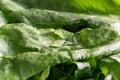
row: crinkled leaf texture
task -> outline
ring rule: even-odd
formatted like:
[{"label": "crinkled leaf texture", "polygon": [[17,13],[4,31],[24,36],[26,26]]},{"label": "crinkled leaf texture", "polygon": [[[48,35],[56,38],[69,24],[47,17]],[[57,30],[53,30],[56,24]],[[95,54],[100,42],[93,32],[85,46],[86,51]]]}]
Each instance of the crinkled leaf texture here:
[{"label": "crinkled leaf texture", "polygon": [[120,80],[119,74],[120,68],[119,59],[120,45],[120,22],[119,18],[120,10],[120,0],[54,0],[50,1],[46,0],[0,0],[0,58],[0,80],[82,80],[87,79],[94,80]]},{"label": "crinkled leaf texture", "polygon": [[[0,55],[1,61],[1,71],[0,73],[2,74],[1,79],[5,79],[7,80],[11,79],[15,80],[24,80],[46,69],[50,66],[51,66],[62,63],[68,62],[72,63],[71,62],[83,59],[86,59],[90,57],[100,57],[104,55],[108,55],[113,53],[114,51],[115,53],[119,52],[119,48],[120,48],[118,44],[120,44],[119,40],[114,41],[106,45],[102,45],[104,46],[89,48],[91,49],[82,48],[83,45],[79,43],[81,42],[79,40],[77,41],[79,42],[72,40],[76,38],[77,40],[77,36],[73,36],[76,34],[63,30],[64,29],[54,29],[50,28],[44,29],[37,29],[33,27],[22,23],[20,24],[16,23],[18,24],[9,24],[2,26],[1,30],[0,31],[0,38],[1,44],[0,42],[1,47],[0,49],[1,57]],[[81,48],[77,48],[77,47],[78,46],[73,44],[78,43]],[[117,46],[113,48],[112,47],[112,46]]]}]

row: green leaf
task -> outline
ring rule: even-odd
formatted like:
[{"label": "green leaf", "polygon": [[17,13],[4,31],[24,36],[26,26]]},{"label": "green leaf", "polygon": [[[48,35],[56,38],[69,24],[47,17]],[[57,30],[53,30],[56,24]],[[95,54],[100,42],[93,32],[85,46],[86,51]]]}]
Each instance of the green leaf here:
[{"label": "green leaf", "polygon": [[[120,63],[118,62],[114,59],[107,57],[109,58],[104,59],[104,58],[99,61],[99,66],[102,71],[105,75],[106,76],[111,75],[113,79],[118,80],[120,79],[120,74],[119,73],[120,67]],[[106,66],[106,64],[107,64],[107,65]]]},{"label": "green leaf", "polygon": [[[51,54],[53,53],[52,50],[56,53],[54,50],[56,49],[54,47],[58,47],[62,45],[66,39],[70,40],[69,39],[72,34],[66,31],[60,29],[56,30],[52,29],[47,29],[50,31],[46,32],[47,28],[45,31],[44,29],[38,30],[37,29],[27,25],[23,24],[8,24],[3,26],[2,27],[0,31],[0,46],[1,46],[0,50],[0,54],[1,62],[0,69],[4,69],[2,70],[0,70],[0,72],[2,76],[1,77],[0,75],[1,79],[12,80],[24,80],[42,71],[50,66],[54,65],[55,64],[64,62],[69,61],[71,61],[70,57],[66,52],[66,56],[62,56],[64,55],[62,53],[57,55],[57,54]],[[54,46],[53,47],[53,49],[50,49],[50,46]],[[58,33],[59,31],[63,31],[63,33]],[[60,42],[59,45],[55,41]],[[53,55],[49,58],[47,57],[51,55]],[[25,68],[25,66],[28,66],[28,65],[30,66]],[[69,59],[64,59],[66,57]],[[44,60],[45,58],[46,60],[46,61]],[[69,35],[64,35],[67,34]],[[54,37],[57,36],[56,38]],[[42,41],[44,40],[45,42]],[[40,61],[41,63],[38,62]],[[56,55],[56,57],[54,56]],[[32,57],[34,58],[31,58]],[[17,77],[14,77],[15,76]]]},{"label": "green leaf", "polygon": [[119,38],[120,35],[119,32],[120,31],[119,26],[116,31],[116,27],[113,26],[112,28],[110,27],[104,27],[106,26],[103,27],[94,29],[88,28],[84,29],[79,32],[78,32],[76,36],[80,37],[78,39],[84,46],[88,48],[93,47],[97,47],[98,46],[107,44],[111,42],[112,41],[117,40],[115,39]]},{"label": "green leaf", "polygon": [[[81,13],[79,12],[94,14],[92,13],[105,14],[120,14],[119,12],[120,8],[119,10],[120,6],[120,2],[117,0],[99,0],[101,1],[97,0],[83,0],[85,1],[81,0],[54,0],[50,1],[44,0],[29,0],[31,1],[27,0],[8,0],[10,1],[6,0],[1,0],[1,7],[5,9],[10,10],[16,11],[26,9],[34,9],[32,8],[43,9],[52,10],[66,12],[66,11],[69,12],[76,12]],[[16,8],[13,7],[16,6]]]},{"label": "green leaf", "polygon": [[46,80],[49,75],[50,72],[50,68],[48,68],[43,71],[37,74],[36,74],[28,79],[26,80]]},{"label": "green leaf", "polygon": [[[115,22],[119,22],[119,20],[115,17],[119,18],[119,16],[114,14],[111,14],[115,16],[113,16],[96,14],[89,14],[91,15],[86,14],[88,10],[89,13],[89,10],[96,13],[96,11],[99,13],[103,12],[108,13],[116,12],[116,7],[120,7],[114,2],[117,0],[111,1],[104,0],[100,1],[92,0],[93,1],[86,0],[85,2],[81,0],[67,0],[63,1],[59,0],[48,1],[44,0],[30,0],[32,1],[24,0],[8,0],[10,1],[5,0],[1,0],[0,6],[1,6],[2,11],[7,14],[8,20],[10,23],[17,22],[23,22],[28,24],[33,25],[38,28],[45,27],[63,28],[74,32],[78,31],[83,28],[88,27],[99,27],[105,25],[103,26],[109,25],[110,26]],[[85,14],[73,13],[66,13],[70,10],[74,10],[77,8],[77,10],[75,11],[86,12],[84,13]],[[66,10],[63,12],[55,12],[62,9]],[[66,9],[65,8],[67,7],[62,7],[67,5],[68,3],[68,9]],[[52,10],[57,9],[58,7],[58,10],[53,11],[49,11]],[[96,5],[97,4],[101,7],[96,7]],[[94,2],[93,6],[92,7],[92,2]],[[31,5],[30,3],[32,2],[33,4]],[[53,9],[48,9],[48,8],[52,8]],[[39,5],[36,4],[40,3],[39,4]],[[44,5],[41,4],[45,3],[44,4]],[[16,8],[13,7],[16,6]],[[51,6],[53,5],[54,7]],[[80,7],[76,7],[77,6],[78,6]],[[100,10],[102,9],[103,11]],[[114,6],[112,6],[113,4]],[[115,6],[115,8],[113,7]],[[43,11],[42,9],[43,7]],[[117,12],[119,12],[118,10]],[[9,19],[10,17],[10,21]],[[59,4],[56,4],[57,3]]]},{"label": "green leaf", "polygon": [[90,66],[88,62],[75,62],[75,63],[77,66],[77,68],[75,72],[74,76],[76,80],[87,79],[91,78],[92,74],[91,75],[91,70]]},{"label": "green leaf", "polygon": [[[113,41],[111,43],[98,47],[92,48],[86,49],[88,48],[82,48],[82,45],[79,42],[79,46],[81,45],[81,49],[80,46],[78,49],[77,45],[72,46],[74,45],[72,44],[78,44],[78,42],[76,42],[75,37],[76,39],[78,38],[74,36],[74,33],[69,32],[62,29],[55,29],[49,28],[41,29],[37,29],[33,27],[22,23],[21,24],[17,23],[19,24],[9,24],[2,26],[2,28],[0,30],[0,47],[1,45],[0,51],[1,57],[0,55],[1,61],[0,69],[4,69],[0,72],[2,74],[1,79],[4,79],[9,80],[9,78],[12,80],[16,79],[17,80],[23,80],[27,79],[32,76],[43,71],[47,68],[61,63],[72,62],[93,57],[93,58],[97,58],[112,54],[120,52],[119,45],[118,45],[120,41],[119,40]],[[6,76],[10,74],[12,75],[10,76]],[[111,46],[115,46],[114,48]],[[58,43],[59,41],[59,45]],[[7,70],[7,74],[6,72]]]},{"label": "green leaf", "polygon": [[120,13],[115,10],[118,10],[119,12],[120,8],[119,10],[120,6],[119,2],[120,3],[118,0],[83,0],[85,1],[81,0],[71,0],[72,2],[70,3],[80,11],[84,13],[88,13],[93,14],[93,13],[98,14],[96,13],[100,14],[104,13],[102,14],[120,14]]},{"label": "green leaf", "polygon": [[28,24],[33,26],[39,29],[42,28],[62,28],[69,31],[74,32],[80,31],[82,29],[87,27],[92,28],[96,28],[109,26],[107,27],[111,26],[111,27],[120,25],[120,21],[118,20],[118,16],[112,17],[114,16],[110,16],[96,15],[80,14],[76,13],[60,12],[53,11],[47,10],[31,9],[33,10],[25,10],[17,11],[9,12],[10,15],[15,17],[15,21],[17,19],[18,22],[20,22]]},{"label": "green leaf", "polygon": [[[57,80],[55,79],[62,80],[73,80],[86,79],[86,75],[88,80],[93,79],[99,80],[106,79],[110,76],[110,79],[120,80],[119,74],[120,68],[119,59],[118,55],[112,55],[120,52],[120,22],[119,16],[120,12],[120,0],[83,0],[54,0],[50,1],[46,0],[0,0],[0,26],[2,26],[0,29],[0,79],[5,80],[35,80]],[[84,64],[81,60],[85,60],[89,65]],[[108,59],[102,59],[107,55]]]}]

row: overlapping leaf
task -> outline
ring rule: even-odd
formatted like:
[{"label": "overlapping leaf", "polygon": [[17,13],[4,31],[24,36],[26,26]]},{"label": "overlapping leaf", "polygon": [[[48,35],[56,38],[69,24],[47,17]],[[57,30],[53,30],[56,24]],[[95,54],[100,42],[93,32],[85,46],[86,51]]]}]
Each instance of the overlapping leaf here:
[{"label": "overlapping leaf", "polygon": [[[89,79],[87,78],[93,79],[97,79],[95,80],[108,79],[110,75],[111,79],[119,80],[119,59],[114,56],[105,60],[104,61],[103,57],[119,53],[120,51],[120,22],[119,18],[120,10],[120,1],[118,0],[60,0],[54,0],[50,1],[46,0],[0,0],[0,26],[2,26],[0,29],[0,79],[5,80],[46,80],[57,80],[55,79],[64,80],[70,80]],[[111,65],[115,65],[112,68]],[[85,61],[87,65],[84,64]]]}]

